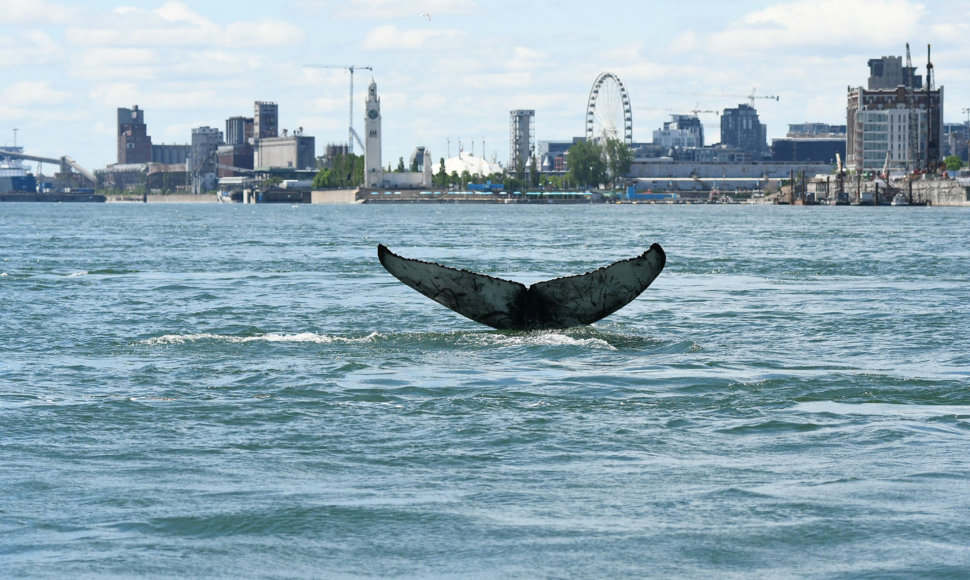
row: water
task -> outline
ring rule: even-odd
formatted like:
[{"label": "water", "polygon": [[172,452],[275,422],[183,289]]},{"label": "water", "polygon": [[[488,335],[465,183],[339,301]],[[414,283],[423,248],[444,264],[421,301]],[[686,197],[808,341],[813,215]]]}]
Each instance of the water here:
[{"label": "water", "polygon": [[[970,362],[969,213],[965,209],[713,206],[629,206],[499,207],[3,204],[0,226],[0,575],[40,577],[186,576],[191,577],[965,577],[970,574]],[[557,332],[498,332],[464,319],[394,280],[375,259],[379,241],[398,253],[528,282],[589,270],[663,244],[669,263],[652,287],[630,305],[593,326]]]}]

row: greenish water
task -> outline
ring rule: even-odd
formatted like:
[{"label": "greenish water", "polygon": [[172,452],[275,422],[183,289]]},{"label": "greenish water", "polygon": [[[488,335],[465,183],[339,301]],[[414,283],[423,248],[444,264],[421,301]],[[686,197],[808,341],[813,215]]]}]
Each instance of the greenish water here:
[{"label": "greenish water", "polygon": [[[678,206],[479,207],[3,204],[0,226],[0,575],[39,577],[187,576],[192,577],[965,577],[970,575],[970,333],[970,212],[958,208]],[[557,332],[497,332],[463,318],[397,282],[376,261],[378,242],[401,254],[527,282],[586,271],[640,253],[655,241],[667,250],[667,268],[649,289],[630,305],[593,326]]]}]

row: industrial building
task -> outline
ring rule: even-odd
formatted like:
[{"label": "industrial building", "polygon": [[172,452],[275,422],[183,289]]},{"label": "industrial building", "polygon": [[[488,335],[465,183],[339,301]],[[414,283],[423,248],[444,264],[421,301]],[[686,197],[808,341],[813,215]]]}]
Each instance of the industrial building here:
[{"label": "industrial building", "polygon": [[215,188],[216,180],[217,150],[223,143],[223,135],[220,130],[205,126],[192,129],[192,141],[189,158],[186,164],[186,170],[189,175],[193,193],[198,194]]},{"label": "industrial building", "polygon": [[935,170],[942,154],[943,112],[943,88],[935,89],[933,85],[933,70],[928,51],[927,76],[925,87],[921,76],[915,74],[907,46],[905,66],[900,56],[886,56],[868,61],[870,72],[867,87],[848,87],[847,109],[846,168],[857,172],[872,171],[909,172],[919,169]]},{"label": "industrial building", "polygon": [[279,132],[278,125],[278,106],[276,102],[260,101],[256,101],[254,105],[254,133],[253,135],[255,139],[272,138],[277,137]]},{"label": "industrial building", "polygon": [[147,133],[147,126],[144,120],[144,112],[136,104],[131,108],[117,108],[117,164],[147,163],[151,161],[151,152],[152,146],[150,137]]},{"label": "industrial building", "polygon": [[268,138],[261,138],[256,142],[254,164],[254,168],[259,169],[282,168],[306,170],[314,170],[316,165],[315,148],[315,137],[297,134]]}]

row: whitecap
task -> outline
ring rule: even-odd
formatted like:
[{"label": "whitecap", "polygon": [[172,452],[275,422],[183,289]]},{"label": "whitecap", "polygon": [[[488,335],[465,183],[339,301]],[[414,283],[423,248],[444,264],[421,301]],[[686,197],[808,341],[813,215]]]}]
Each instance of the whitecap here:
[{"label": "whitecap", "polygon": [[294,334],[271,333],[253,336],[239,336],[209,333],[179,334],[170,334],[143,340],[139,343],[155,346],[155,345],[181,344],[200,341],[212,341],[232,343],[237,344],[255,342],[279,342],[329,344],[334,343],[362,343],[371,342],[381,336],[375,332],[363,337],[345,337],[307,332]]},{"label": "whitecap", "polygon": [[818,401],[814,402],[805,402],[795,405],[794,410],[809,413],[825,413],[839,415],[862,415],[922,419],[949,416],[970,416],[970,405],[934,405],[890,403],[843,403],[832,401]]}]

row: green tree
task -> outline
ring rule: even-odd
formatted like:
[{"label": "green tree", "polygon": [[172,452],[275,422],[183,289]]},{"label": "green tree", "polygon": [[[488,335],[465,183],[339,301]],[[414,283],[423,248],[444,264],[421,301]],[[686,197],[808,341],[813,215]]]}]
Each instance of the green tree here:
[{"label": "green tree", "polygon": [[312,187],[315,189],[322,189],[331,187],[330,183],[332,179],[332,169],[320,169],[314,178]]},{"label": "green tree", "polygon": [[956,171],[963,168],[964,162],[957,156],[950,155],[946,157],[944,161],[947,171]]},{"label": "green tree", "polygon": [[405,166],[404,162],[403,157],[399,157],[399,162],[396,170],[394,171],[397,173],[404,173],[405,171]]},{"label": "green tree", "polygon": [[539,185],[540,175],[537,164],[537,158],[533,155],[530,161],[530,186],[534,188]]},{"label": "green tree", "polygon": [[629,173],[633,158],[632,150],[624,142],[617,139],[608,139],[605,144],[604,149],[605,158],[608,171],[608,175],[611,185],[615,187],[618,179]]},{"label": "green tree", "polygon": [[448,183],[448,175],[445,168],[445,161],[443,157],[440,158],[439,168],[438,172],[433,176],[433,184],[438,187],[446,187]]},{"label": "green tree", "polygon": [[606,175],[606,165],[604,161],[603,148],[598,144],[585,141],[581,141],[570,147],[567,153],[568,179],[578,185],[583,185],[587,187],[591,185],[595,186],[605,181]]}]

